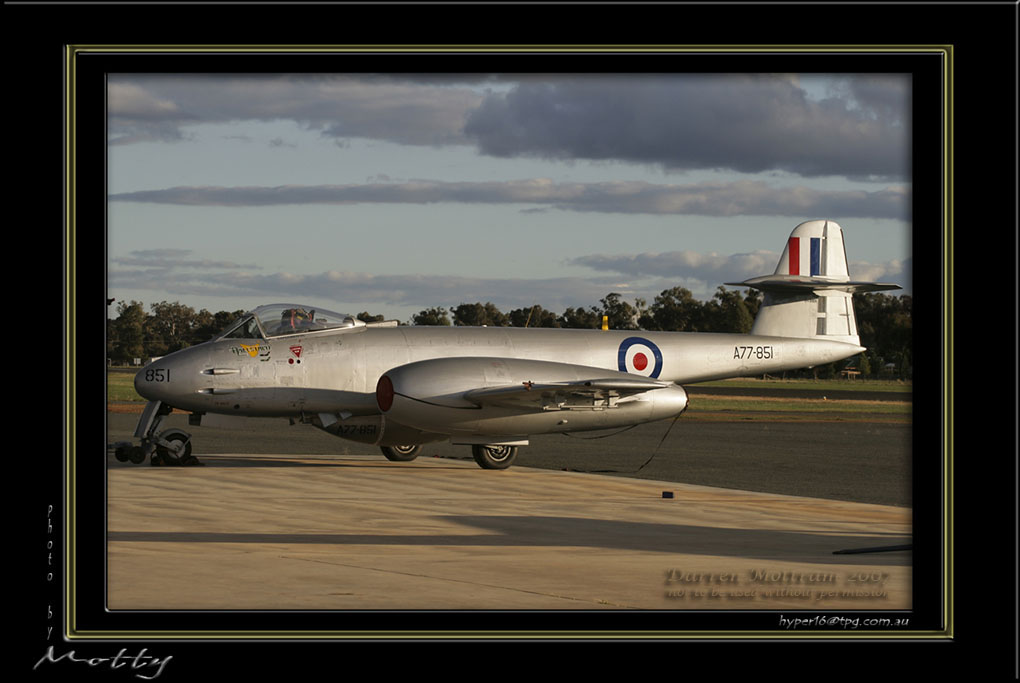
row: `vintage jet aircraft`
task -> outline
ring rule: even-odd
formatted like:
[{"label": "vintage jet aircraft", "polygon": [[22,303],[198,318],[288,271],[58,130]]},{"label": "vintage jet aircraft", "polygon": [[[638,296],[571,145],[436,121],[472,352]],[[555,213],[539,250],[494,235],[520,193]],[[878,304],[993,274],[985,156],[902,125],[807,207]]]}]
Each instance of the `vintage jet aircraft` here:
[{"label": "vintage jet aircraft", "polygon": [[138,463],[150,455],[153,464],[199,464],[191,454],[190,434],[178,428],[159,430],[161,420],[174,408],[192,412],[190,424],[200,424],[203,414],[285,417],[317,427],[339,437],[380,447],[390,461],[414,460],[423,443],[444,440],[472,446],[476,463],[489,470],[510,467],[518,449],[533,434],[578,432],[628,426],[678,416],[689,404],[684,383],[777,372],[834,362],[862,352],[852,305],[852,293],[899,288],[893,284],[850,281],[841,227],[830,220],[804,222],[793,230],[774,274],[732,284],[763,290],[764,299],[750,335],[600,330],[398,326],[395,321],[367,324],[350,316],[304,305],[282,304],[257,307],[212,341],[173,353],[146,366],[135,378],[135,388],[148,402],[136,430],[142,446],[120,445],[116,457]]}]

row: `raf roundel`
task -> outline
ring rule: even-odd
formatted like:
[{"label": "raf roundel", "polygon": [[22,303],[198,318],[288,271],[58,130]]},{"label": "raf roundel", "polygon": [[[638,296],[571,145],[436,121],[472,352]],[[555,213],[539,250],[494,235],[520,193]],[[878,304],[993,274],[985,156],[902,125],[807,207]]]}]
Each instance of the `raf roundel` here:
[{"label": "raf roundel", "polygon": [[662,370],[663,358],[660,350],[653,342],[641,337],[629,337],[620,344],[618,355],[618,367],[621,372],[627,372],[653,378],[658,378]]}]

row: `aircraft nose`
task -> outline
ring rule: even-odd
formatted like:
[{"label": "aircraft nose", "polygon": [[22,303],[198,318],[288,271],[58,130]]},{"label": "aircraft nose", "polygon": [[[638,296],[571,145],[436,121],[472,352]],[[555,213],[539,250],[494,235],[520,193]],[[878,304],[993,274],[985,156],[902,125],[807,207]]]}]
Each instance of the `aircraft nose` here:
[{"label": "aircraft nose", "polygon": [[208,383],[212,369],[212,361],[209,349],[203,345],[177,351],[154,361],[140,370],[135,376],[134,385],[138,395],[150,401],[161,401],[176,408],[184,410],[201,411],[206,407],[205,397],[208,393]]},{"label": "aircraft nose", "polygon": [[135,374],[134,385],[137,394],[148,400],[165,400],[167,396],[166,388],[172,375],[172,369],[160,360],[156,360],[145,367]]},{"label": "aircraft nose", "polygon": [[144,372],[144,369],[135,374],[133,382],[134,388],[137,394],[144,398],[148,398],[146,391],[147,387],[141,380],[142,373]]},{"label": "aircraft nose", "polygon": [[159,400],[177,407],[184,407],[196,390],[195,379],[203,357],[192,349],[184,349],[154,361],[143,368],[135,375],[134,386],[139,395],[150,401]]}]

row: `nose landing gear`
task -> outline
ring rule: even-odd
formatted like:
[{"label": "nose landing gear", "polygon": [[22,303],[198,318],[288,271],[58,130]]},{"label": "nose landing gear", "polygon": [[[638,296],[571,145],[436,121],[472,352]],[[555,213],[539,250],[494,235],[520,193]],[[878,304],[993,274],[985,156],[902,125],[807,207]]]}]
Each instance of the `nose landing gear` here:
[{"label": "nose landing gear", "polygon": [[173,411],[172,407],[159,401],[150,401],[146,406],[140,418],[134,435],[141,439],[141,446],[134,445],[129,442],[120,442],[114,445],[116,459],[121,462],[129,461],[135,464],[142,464],[146,456],[150,456],[150,465],[155,466],[202,466],[203,464],[192,454],[191,435],[180,429],[172,428],[157,432],[163,419]]}]

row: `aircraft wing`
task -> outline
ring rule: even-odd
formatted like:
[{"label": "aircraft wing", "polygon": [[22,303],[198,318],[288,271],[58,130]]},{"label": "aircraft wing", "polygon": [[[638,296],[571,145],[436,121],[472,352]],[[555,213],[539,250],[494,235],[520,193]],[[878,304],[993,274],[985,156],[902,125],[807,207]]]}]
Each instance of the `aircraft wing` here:
[{"label": "aircraft wing", "polygon": [[463,398],[479,406],[492,405],[543,405],[568,403],[575,400],[590,401],[603,401],[620,398],[668,387],[670,383],[653,379],[638,377],[610,377],[584,380],[539,383],[527,381],[517,384],[473,389],[464,393]]}]

